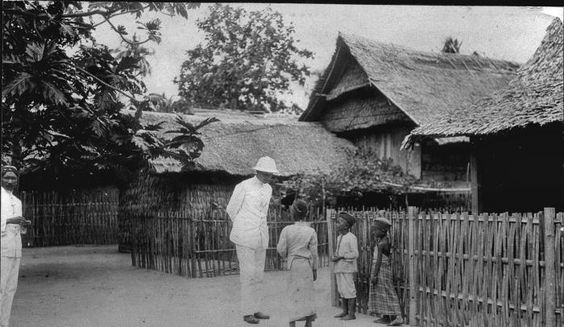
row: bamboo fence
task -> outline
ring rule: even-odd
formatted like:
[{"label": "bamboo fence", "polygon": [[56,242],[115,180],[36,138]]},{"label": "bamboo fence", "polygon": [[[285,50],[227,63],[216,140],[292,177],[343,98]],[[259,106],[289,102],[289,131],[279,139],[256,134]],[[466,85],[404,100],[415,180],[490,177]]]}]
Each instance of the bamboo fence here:
[{"label": "bamboo fence", "polygon": [[[237,274],[238,268],[235,246],[229,239],[232,224],[224,209],[209,207],[205,210],[200,210],[188,205],[178,209],[166,211],[161,210],[138,213],[129,213],[128,218],[128,224],[131,231],[131,253],[133,265],[143,268],[156,270],[192,278]],[[287,212],[280,207],[272,205],[267,219],[269,228],[269,245],[266,256],[265,270],[286,270],[285,263],[276,252],[276,247],[281,230],[286,226],[294,222],[288,221]],[[327,222],[321,210],[312,210],[310,217],[312,227],[317,231],[318,238],[319,266],[328,266]]]},{"label": "bamboo fence", "polygon": [[65,192],[52,191],[48,192],[22,192],[20,196],[23,207],[23,216],[31,221],[31,225],[27,229],[27,233],[22,236],[22,244],[26,247],[38,247],[87,244],[117,244],[119,191],[115,188],[103,188],[88,190],[73,190]]},{"label": "bamboo fence", "polygon": [[[370,269],[371,244],[367,238],[371,221],[377,216],[384,216],[392,221],[393,264],[392,269],[402,308],[412,326],[548,326],[552,327],[563,326],[564,301],[564,236],[561,230],[564,220],[564,213],[555,214],[553,207],[539,213],[511,214],[482,214],[476,217],[463,213],[452,214],[442,213],[418,213],[416,208],[410,207],[408,213],[383,211],[372,208],[356,211],[352,209],[347,211],[359,219],[353,230],[359,241],[359,271],[356,281],[360,312],[366,312]],[[337,210],[328,210],[329,229],[334,237],[329,242],[332,253],[335,234],[333,225]],[[332,304],[337,305],[335,285],[332,281]]]}]

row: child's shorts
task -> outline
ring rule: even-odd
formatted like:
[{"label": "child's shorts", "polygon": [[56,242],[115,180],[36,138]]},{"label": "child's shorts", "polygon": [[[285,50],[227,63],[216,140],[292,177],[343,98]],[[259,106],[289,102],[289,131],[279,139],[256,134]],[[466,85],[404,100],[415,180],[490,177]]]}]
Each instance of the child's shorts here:
[{"label": "child's shorts", "polygon": [[354,277],[354,273],[336,273],[337,288],[340,296],[346,299],[356,298],[356,290],[353,275]]}]

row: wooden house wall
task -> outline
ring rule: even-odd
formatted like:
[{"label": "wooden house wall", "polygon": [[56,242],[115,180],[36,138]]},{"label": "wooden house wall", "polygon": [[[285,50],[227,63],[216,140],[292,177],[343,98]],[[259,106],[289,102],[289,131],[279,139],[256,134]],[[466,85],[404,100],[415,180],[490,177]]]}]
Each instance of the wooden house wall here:
[{"label": "wooden house wall", "polygon": [[421,148],[417,146],[412,150],[400,150],[401,144],[404,138],[412,128],[405,126],[385,126],[387,127],[374,128],[367,130],[358,131],[355,133],[343,135],[353,142],[361,151],[375,153],[380,159],[392,159],[395,164],[400,166],[404,172],[412,175],[419,179],[421,175]]},{"label": "wooden house wall", "polygon": [[345,67],[342,76],[338,80],[335,85],[331,88],[328,95],[326,99],[328,100],[332,100],[336,98],[343,93],[351,91],[369,85],[369,80],[367,75],[362,68],[354,59],[350,58],[350,64]]},{"label": "wooden house wall", "polygon": [[450,182],[455,184],[452,186],[466,186],[470,178],[470,169],[469,165],[470,159],[470,143],[453,143],[442,145],[432,145],[426,144],[422,145],[421,166],[421,179],[429,181]]},{"label": "wooden house wall", "polygon": [[404,122],[410,122],[409,118],[399,109],[389,102],[383,95],[373,88],[364,88],[358,90],[352,91],[345,94],[334,100],[327,102],[326,106],[320,119],[321,123],[331,132],[342,132],[379,126],[391,123]]},{"label": "wooden house wall", "polygon": [[478,174],[478,198],[480,202],[479,209],[483,212],[515,212],[542,211],[544,207],[556,207],[558,211],[564,209],[564,141],[562,137],[562,125],[549,128],[541,128],[522,130],[512,134],[476,140],[476,147]]}]

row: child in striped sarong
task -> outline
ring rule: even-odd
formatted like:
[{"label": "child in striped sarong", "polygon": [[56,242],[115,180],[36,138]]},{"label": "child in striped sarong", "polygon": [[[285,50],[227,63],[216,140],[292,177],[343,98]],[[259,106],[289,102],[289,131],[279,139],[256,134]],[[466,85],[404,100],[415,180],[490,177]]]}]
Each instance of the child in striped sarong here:
[{"label": "child in striped sarong", "polygon": [[379,315],[381,318],[373,322],[378,323],[383,323],[392,326],[399,326],[403,324],[402,312],[399,304],[399,300],[392,283],[391,258],[390,259],[391,245],[388,236],[388,232],[391,226],[390,221],[384,218],[378,218],[370,229],[370,234],[375,243],[371,274],[371,281],[369,293],[369,310],[371,314]]}]

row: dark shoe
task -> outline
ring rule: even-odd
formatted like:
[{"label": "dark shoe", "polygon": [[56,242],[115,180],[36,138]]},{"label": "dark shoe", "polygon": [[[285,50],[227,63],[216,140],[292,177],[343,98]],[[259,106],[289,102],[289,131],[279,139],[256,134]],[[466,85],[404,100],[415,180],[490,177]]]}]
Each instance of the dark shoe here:
[{"label": "dark shoe", "polygon": [[345,317],[348,313],[348,303],[347,299],[342,298],[342,309],[343,311],[341,313],[334,316],[336,318],[340,318]]},{"label": "dark shoe", "polygon": [[259,320],[257,319],[252,315],[248,315],[244,316],[244,321],[250,324],[259,324]]},{"label": "dark shoe", "polygon": [[256,312],[255,314],[254,312],[254,318],[261,319],[270,319],[270,316],[260,312]]},{"label": "dark shoe", "polygon": [[351,298],[353,299],[348,299],[348,314],[342,318],[340,319],[343,320],[355,320],[356,318],[355,314],[356,306],[356,298]]},{"label": "dark shoe", "polygon": [[384,324],[386,324],[390,323],[390,319],[386,316],[385,316],[381,318],[373,321],[375,323]]}]

